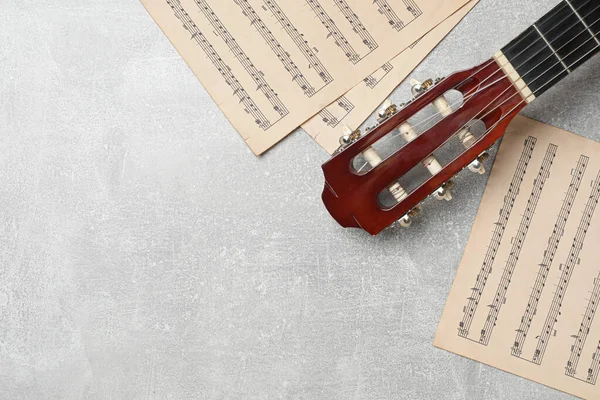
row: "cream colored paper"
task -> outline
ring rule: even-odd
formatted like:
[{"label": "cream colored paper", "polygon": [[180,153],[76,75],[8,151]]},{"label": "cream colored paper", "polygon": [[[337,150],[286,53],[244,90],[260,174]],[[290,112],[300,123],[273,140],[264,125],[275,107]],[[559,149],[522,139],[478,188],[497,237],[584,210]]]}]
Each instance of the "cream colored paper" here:
[{"label": "cream colored paper", "polygon": [[339,139],[343,134],[343,126],[347,126],[353,129],[357,129],[390,94],[411,72],[466,15],[480,0],[472,0],[420,40],[370,75],[339,99],[328,106],[302,125],[303,129],[331,155],[339,146]]},{"label": "cream colored paper", "polygon": [[143,4],[183,57],[219,106],[256,155],[262,153],[321,110],[450,16],[468,0],[302,0],[142,0]]},{"label": "cream colored paper", "polygon": [[434,344],[439,347],[580,397],[591,399],[600,399],[600,315],[596,315],[600,296],[600,206],[600,144],[564,131],[519,116],[511,125],[500,149],[468,243],[441,320]]}]

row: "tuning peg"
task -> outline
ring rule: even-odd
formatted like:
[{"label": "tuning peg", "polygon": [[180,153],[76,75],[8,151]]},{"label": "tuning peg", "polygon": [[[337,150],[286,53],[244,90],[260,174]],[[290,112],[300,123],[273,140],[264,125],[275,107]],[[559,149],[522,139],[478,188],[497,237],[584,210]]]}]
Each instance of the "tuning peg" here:
[{"label": "tuning peg", "polygon": [[451,190],[453,189],[455,185],[453,181],[448,181],[434,193],[434,197],[438,200],[440,200],[451,201],[453,198]]},{"label": "tuning peg", "polygon": [[[362,137],[360,130],[353,130],[345,124],[342,129],[344,134],[340,139],[341,148],[337,151],[343,150]],[[373,147],[369,147],[363,151],[362,154],[365,159],[372,168],[376,167],[384,161]],[[401,186],[399,182],[394,182],[388,189],[389,191],[394,197],[399,204],[401,202],[409,196],[405,189]],[[372,128],[367,128],[366,131],[367,132]],[[388,107],[392,107],[393,105]]]},{"label": "tuning peg", "polygon": [[[369,147],[362,152],[362,155],[372,168],[375,168],[383,162],[383,160],[376,150],[372,147]],[[396,181],[388,188],[389,192],[391,193],[398,203],[400,203],[409,196],[404,188],[400,183]],[[344,140],[350,140],[350,143],[360,138],[360,131],[354,131],[353,133],[349,127],[345,126],[344,129],[345,135],[343,136]]]},{"label": "tuning peg", "polygon": [[399,225],[404,228],[408,228],[411,226],[412,222],[412,218],[408,216],[408,214],[398,220]]},{"label": "tuning peg", "polygon": [[423,82],[419,82],[419,81],[415,79],[411,79],[410,81],[411,87],[411,91],[413,95],[413,96],[417,97],[421,95],[434,85],[434,81],[432,79],[428,79]]},{"label": "tuning peg", "polygon": [[349,127],[350,126],[344,125],[342,129],[343,134],[344,135],[340,137],[339,142],[341,147],[339,148],[344,149],[356,141],[361,138],[361,133],[360,129],[354,130]]},{"label": "tuning peg", "polygon": [[349,146],[347,145],[351,144],[351,140],[349,135],[344,135],[340,137],[339,142],[341,146]]},{"label": "tuning peg", "polygon": [[470,164],[468,165],[468,169],[474,173],[477,173],[481,175],[485,174],[486,172],[485,166],[482,164],[489,159],[489,155],[486,151]]},{"label": "tuning peg", "polygon": [[386,100],[385,100],[378,112],[378,116],[381,118],[385,116],[387,112],[387,109],[393,105],[392,101],[388,99]]},{"label": "tuning peg", "polygon": [[414,219],[419,215],[421,211],[420,207],[415,207],[414,209],[398,220],[399,225],[404,228],[409,228],[411,225]]},{"label": "tuning peg", "polygon": [[378,122],[380,123],[389,118],[393,115],[398,111],[398,107],[394,104],[393,104],[391,100],[387,99],[382,105],[377,114],[378,118]]},{"label": "tuning peg", "polygon": [[474,160],[470,165],[469,163],[468,168],[471,172],[480,174],[481,175],[485,174],[486,171],[484,166],[483,166],[479,160]]},{"label": "tuning peg", "polygon": [[[441,95],[432,102],[433,105],[442,117],[446,117],[450,116],[453,112],[452,106],[448,102],[445,96]],[[477,140],[471,131],[469,127],[464,127],[456,135],[466,149],[468,149],[474,145]],[[418,84],[418,81],[414,81]],[[424,83],[420,85],[426,85]]]},{"label": "tuning peg", "polygon": [[[418,134],[411,124],[408,122],[404,122],[397,128],[408,144],[414,140],[418,137]],[[437,175],[443,168],[434,155],[431,155],[425,159],[422,164],[430,173],[433,176]],[[452,199],[451,191],[453,184],[451,186],[449,185],[444,189],[443,193],[439,197],[437,193],[435,198],[440,198],[449,201]]]}]

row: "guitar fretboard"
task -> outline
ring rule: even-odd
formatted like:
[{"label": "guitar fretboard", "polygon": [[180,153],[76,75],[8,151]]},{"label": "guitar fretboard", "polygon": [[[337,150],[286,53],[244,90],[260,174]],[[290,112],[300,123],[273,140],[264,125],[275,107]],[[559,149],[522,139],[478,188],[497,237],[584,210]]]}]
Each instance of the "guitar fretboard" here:
[{"label": "guitar fretboard", "polygon": [[527,85],[536,96],[541,95],[600,51],[600,40],[597,36],[600,32],[600,6],[597,1],[581,0],[564,0],[551,11],[502,49],[503,53]]}]

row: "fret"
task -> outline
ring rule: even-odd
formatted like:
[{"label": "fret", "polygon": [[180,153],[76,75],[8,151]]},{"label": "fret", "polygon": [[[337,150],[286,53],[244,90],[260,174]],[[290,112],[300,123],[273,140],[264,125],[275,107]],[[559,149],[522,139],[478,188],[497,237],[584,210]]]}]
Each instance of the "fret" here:
[{"label": "fret", "polygon": [[[585,24],[589,27],[589,31],[595,36],[600,34],[600,5],[597,1],[575,0],[570,0],[570,2],[576,10]],[[597,43],[600,44],[600,39],[596,38]]]},{"label": "fret", "polygon": [[540,91],[544,89],[547,82],[553,78],[558,81],[568,75],[568,73],[557,59],[553,50],[549,48],[532,25],[525,33],[528,40],[522,42],[523,44],[510,49],[502,50],[506,57],[510,62],[529,88],[537,97]]},{"label": "fret", "polygon": [[[594,32],[583,17],[570,0],[566,0],[566,2],[572,10],[573,12],[578,18],[585,27],[586,29],[593,37],[596,43],[600,45],[600,40],[596,36],[597,32]],[[589,13],[584,12],[584,15],[588,16]],[[593,6],[593,3],[586,3],[587,6],[589,4]],[[593,21],[591,22],[595,24]],[[584,11],[583,8],[582,11]]]},{"label": "fret", "polygon": [[562,58],[571,71],[575,69],[588,59],[584,57],[595,49],[598,45],[593,38],[595,37],[587,30],[586,26],[579,17],[573,10],[577,8],[580,3],[588,3],[590,0],[570,0],[572,3],[564,2],[565,5],[559,13],[551,18],[544,17],[539,21],[538,25],[540,29],[545,35],[548,40],[557,51],[558,55]]},{"label": "fret", "polygon": [[510,43],[495,56],[496,60],[528,103],[545,92],[600,51],[600,20],[600,5],[597,1],[583,0],[565,0],[529,28]]},{"label": "fret", "polygon": [[[551,51],[561,64],[565,70],[566,71],[570,73],[571,72],[569,68],[561,56],[553,46],[548,39],[544,34],[537,26],[535,23],[533,26],[536,31],[546,45]],[[561,49],[560,47],[559,50]]]}]

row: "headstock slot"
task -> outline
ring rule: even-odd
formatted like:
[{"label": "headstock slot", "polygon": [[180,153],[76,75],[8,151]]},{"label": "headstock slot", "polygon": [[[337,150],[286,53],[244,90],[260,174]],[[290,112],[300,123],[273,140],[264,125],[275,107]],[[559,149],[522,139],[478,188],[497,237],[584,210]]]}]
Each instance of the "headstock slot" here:
[{"label": "headstock slot", "polygon": [[[428,170],[420,163],[406,173],[396,178],[383,190],[378,194],[378,202],[381,210],[388,211],[396,207],[399,203],[396,198],[392,196],[389,189],[398,182],[408,196],[420,187],[426,184],[432,177]],[[459,140],[449,140],[432,154],[443,169],[447,167],[467,151]],[[482,121],[477,119],[472,121],[468,125],[469,131],[478,142],[483,136],[488,128]]]},{"label": "headstock slot", "polygon": [[[407,130],[412,129],[417,136],[427,131],[442,121],[449,115],[462,106],[464,102],[464,97],[462,93],[455,89],[451,89],[443,93],[449,104],[449,107],[445,107],[446,112],[443,114],[427,104],[422,107],[411,116],[407,120],[403,121],[374,143],[371,147],[383,162],[392,156],[413,139],[407,136]],[[375,168],[368,158],[364,153],[359,153],[351,160],[351,170],[357,175],[365,175]]]},{"label": "headstock slot", "polygon": [[[433,193],[439,194],[447,188],[450,180],[463,169],[467,167],[501,137],[510,121],[524,106],[523,100],[496,63],[490,60],[481,66],[452,75],[420,95],[409,104],[376,127],[370,132],[341,150],[323,166],[326,183],[322,198],[331,215],[343,226],[361,228],[372,234],[376,234],[397,220],[413,215],[423,201]],[[458,90],[465,98],[464,104],[442,120],[390,154],[384,158],[368,152],[375,144],[404,122],[410,120],[421,110],[452,89]],[[460,133],[463,128],[479,118],[489,129],[480,136],[466,141],[467,149],[447,157],[440,154],[440,150]],[[422,168],[421,163],[432,155],[441,158],[442,162],[437,170],[429,172],[433,175],[406,191],[397,181],[409,176],[413,168]],[[373,164],[368,173],[360,175],[354,171],[353,160],[366,151]],[[386,206],[379,195],[391,185],[397,202],[395,206]]]}]

